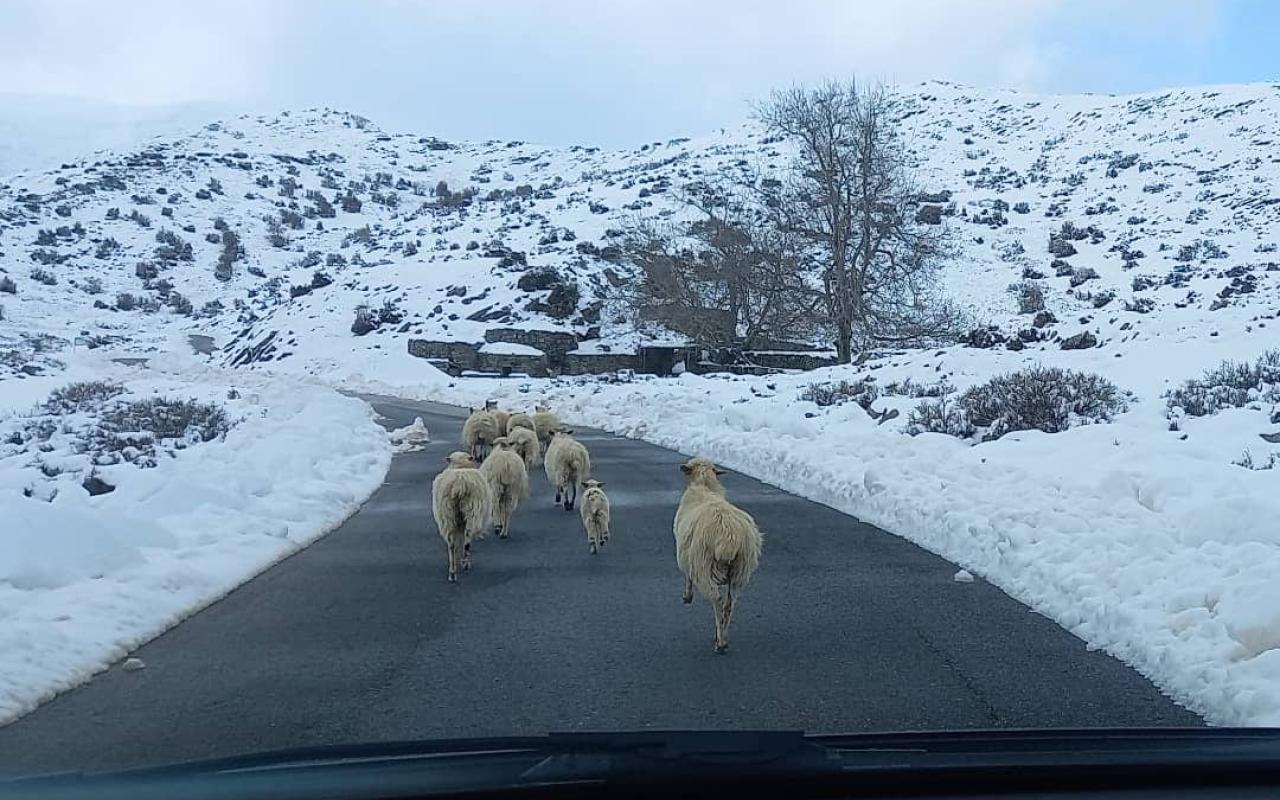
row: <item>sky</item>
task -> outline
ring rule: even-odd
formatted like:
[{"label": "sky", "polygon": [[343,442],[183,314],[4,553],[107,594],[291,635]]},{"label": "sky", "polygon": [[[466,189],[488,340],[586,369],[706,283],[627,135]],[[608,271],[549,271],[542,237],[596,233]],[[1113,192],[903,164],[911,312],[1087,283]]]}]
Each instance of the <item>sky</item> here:
[{"label": "sky", "polygon": [[144,115],[181,107],[260,111],[326,106],[363,113],[385,129],[461,139],[516,139],[553,144],[629,146],[736,125],[750,115],[750,102],[780,86],[853,75],[904,86],[930,79],[1043,93],[1128,93],[1183,85],[1280,80],[1280,2],[1261,0],[583,0],[234,0],[193,3],[165,0],[0,0],[0,94],[120,105]]}]

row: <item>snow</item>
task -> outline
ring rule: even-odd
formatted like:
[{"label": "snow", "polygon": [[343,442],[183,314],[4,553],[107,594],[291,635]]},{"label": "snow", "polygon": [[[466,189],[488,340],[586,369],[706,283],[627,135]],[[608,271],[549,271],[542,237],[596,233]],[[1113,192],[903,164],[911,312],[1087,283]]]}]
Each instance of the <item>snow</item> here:
[{"label": "snow", "polygon": [[394,451],[398,453],[416,452],[425,449],[425,445],[431,442],[428,429],[421,417],[416,417],[410,425],[395,429],[388,434],[389,441],[395,446]]},{"label": "snow", "polygon": [[[69,476],[51,503],[22,496],[21,490],[39,479],[20,456],[0,457],[0,627],[0,723],[23,713],[58,692],[77,685],[130,651],[342,523],[382,481],[390,461],[390,446],[367,404],[312,383],[225,372],[194,363],[188,356],[158,354],[147,368],[129,368],[107,363],[79,363],[75,372],[121,381],[131,394],[220,399],[236,422],[224,439],[190,446],[144,470],[126,463],[99,470],[117,489],[92,498]],[[226,400],[228,387],[235,387],[241,398]]]},{"label": "snow", "polygon": [[964,583],[971,583],[975,580],[973,574],[967,570],[961,569],[954,574],[953,579],[955,582]]},{"label": "snow", "polygon": [[505,342],[491,342],[483,345],[478,352],[489,354],[533,356],[542,356],[546,354],[543,351],[534,347],[517,343]]}]

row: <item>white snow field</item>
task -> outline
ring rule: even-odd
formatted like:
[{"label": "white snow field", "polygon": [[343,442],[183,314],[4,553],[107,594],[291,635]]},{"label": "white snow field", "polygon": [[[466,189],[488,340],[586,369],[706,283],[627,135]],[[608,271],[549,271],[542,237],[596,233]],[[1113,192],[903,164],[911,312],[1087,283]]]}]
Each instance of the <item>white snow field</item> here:
[{"label": "white snow field", "polygon": [[[218,400],[242,420],[222,442],[203,442],[91,499],[77,482],[44,503],[50,480],[36,466],[0,467],[0,502],[30,516],[111,503],[166,475],[249,438],[274,455],[302,424],[286,413],[269,429],[247,409],[250,388],[275,420],[278,410],[314,401],[314,415],[352,414],[348,458],[366,467],[331,470],[330,438],[322,455],[296,440],[293,456],[336,494],[308,530],[320,531],[371,490],[390,445],[359,404],[321,391],[319,384],[475,405],[491,396],[517,408],[545,399],[567,419],[695,453],[857,516],[931,549],[1137,668],[1172,696],[1217,724],[1280,725],[1280,468],[1264,469],[1279,458],[1276,384],[1258,385],[1232,407],[1199,417],[1168,408],[1165,393],[1228,359],[1249,362],[1280,346],[1280,158],[1280,88],[1271,84],[1192,88],[1130,96],[1037,96],[930,83],[897,92],[898,116],[923,189],[954,236],[958,255],[943,274],[943,289],[970,312],[981,335],[937,349],[877,352],[862,365],[767,377],[693,376],[617,381],[452,379],[407,352],[410,337],[479,343],[493,327],[573,332],[583,353],[630,349],[638,342],[681,342],[672,331],[638,331],[609,303],[610,291],[631,278],[617,236],[633,217],[684,214],[672,196],[687,183],[783,166],[788,150],[751,124],[618,152],[501,141],[463,143],[385,132],[359,116],[326,109],[230,119],[131,152],[110,151],[55,170],[0,181],[0,407],[28,409],[64,383],[102,373],[105,360],[180,352],[188,335],[210,336],[217,379],[181,367],[182,395]],[[142,505],[121,510],[176,538],[178,545],[149,545],[103,523],[82,548],[51,547],[46,561],[0,577],[0,659],[26,658],[22,686],[46,686],[5,706],[21,709],[248,575],[313,534],[234,537],[254,558],[187,576],[169,583],[170,611],[117,636],[104,623],[134,620],[130,605],[102,599],[75,605],[101,615],[95,627],[49,623],[65,610],[27,611],[81,585],[109,593],[114,577],[193,547],[156,510]],[[1101,374],[1127,394],[1127,409],[1112,420],[1055,433],[1016,430],[990,442],[906,431],[913,410],[942,380],[957,393],[1005,372],[1037,365]],[[880,392],[867,411],[856,402],[822,406],[800,398],[812,382],[873,379]],[[226,514],[232,528],[242,507],[202,512],[200,492],[164,509],[174,515]],[[156,373],[126,373],[130,391],[180,391]],[[47,629],[67,638],[49,652],[9,640]],[[1023,308],[1013,284],[1038,286],[1044,312]],[[22,587],[40,573],[73,580],[63,589]],[[298,487],[269,483],[264,497],[286,498],[297,502]],[[0,545],[27,553],[5,525]],[[98,564],[55,563],[71,550]],[[489,350],[528,355],[521,346],[491,344]],[[95,660],[68,656],[97,642]],[[195,486],[223,485],[191,474]]]},{"label": "white snow field", "polygon": [[[5,440],[0,452],[0,723],[14,718],[58,692],[75,685],[266,568],[339,525],[381,482],[390,463],[389,442],[366,404],[317,385],[208,368],[186,357],[159,355],[146,367],[79,363],[67,372],[81,380],[109,380],[127,390],[116,401],[160,397],[206,401],[222,407],[231,426],[224,436],[203,442],[198,435],[164,442],[151,469],[111,455],[90,456],[77,447],[77,434],[92,423],[93,413],[63,413],[46,451],[15,447],[7,438],[29,418],[14,415],[0,423]],[[90,471],[115,489],[92,497],[80,485]],[[32,466],[34,462],[60,472],[51,478]],[[136,432],[122,433],[131,443],[146,440]]]}]

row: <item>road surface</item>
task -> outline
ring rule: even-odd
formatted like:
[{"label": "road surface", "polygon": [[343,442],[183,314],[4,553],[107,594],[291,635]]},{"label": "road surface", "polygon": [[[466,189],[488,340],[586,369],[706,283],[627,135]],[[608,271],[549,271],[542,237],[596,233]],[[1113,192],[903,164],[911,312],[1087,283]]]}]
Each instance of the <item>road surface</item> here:
[{"label": "road surface", "polygon": [[147,666],[136,672],[115,667],[0,730],[0,773],[137,766],[304,745],[358,741],[647,728],[786,728],[813,732],[1059,726],[1199,725],[1199,718],[1165,698],[1145,679],[984,582],[956,583],[955,566],[903,540],[825,507],[733,473],[724,478],[729,496],[755,515],[766,536],[761,568],[738,602],[728,655],[712,653],[713,617],[705,601],[681,605],[682,580],[674,563],[671,519],[682,488],[681,454],[592,430],[577,431],[611,496],[614,523],[611,541],[600,555],[590,556],[578,516],[556,508],[541,470],[533,476],[531,500],[516,513],[511,540],[486,539],[475,546],[475,570],[454,587],[446,583],[446,552],[431,523],[428,486],[461,432],[462,412],[450,407],[383,398],[373,401],[391,429],[423,415],[435,442],[423,452],[397,456],[383,486],[344,526],[133,653]]}]

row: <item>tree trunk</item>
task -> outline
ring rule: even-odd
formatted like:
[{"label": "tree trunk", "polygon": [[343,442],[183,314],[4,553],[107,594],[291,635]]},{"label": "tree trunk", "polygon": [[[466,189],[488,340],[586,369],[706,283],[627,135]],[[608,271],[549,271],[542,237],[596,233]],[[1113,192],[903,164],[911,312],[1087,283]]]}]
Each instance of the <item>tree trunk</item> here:
[{"label": "tree trunk", "polygon": [[851,350],[852,342],[852,333],[851,326],[846,325],[844,321],[842,320],[837,322],[836,340],[837,360],[838,364],[847,364],[851,362],[852,358]]}]

